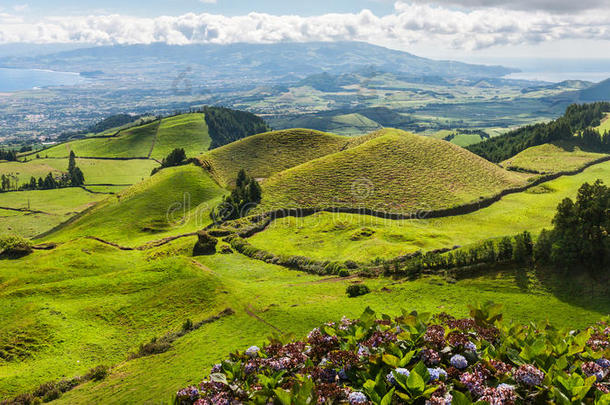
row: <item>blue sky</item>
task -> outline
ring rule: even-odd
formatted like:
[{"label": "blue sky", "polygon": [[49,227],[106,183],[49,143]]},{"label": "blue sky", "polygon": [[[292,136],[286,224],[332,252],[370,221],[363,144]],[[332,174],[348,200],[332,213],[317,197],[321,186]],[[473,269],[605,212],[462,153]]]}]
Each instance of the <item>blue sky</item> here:
[{"label": "blue sky", "polygon": [[307,0],[303,1],[277,0],[218,0],[214,3],[210,1],[191,0],[107,0],[103,2],[92,0],[62,0],[58,1],[40,0],[31,0],[23,1],[5,0],[0,3],[7,10],[22,6],[27,4],[28,8],[22,12],[29,16],[58,15],[108,14],[112,13],[146,17],[153,17],[161,15],[169,15],[176,16],[190,12],[199,13],[206,12],[231,16],[248,14],[253,11],[278,15],[285,14],[297,14],[303,16],[309,16],[330,13],[358,12],[363,9],[369,9],[379,16],[391,13],[394,9],[392,0]]}]

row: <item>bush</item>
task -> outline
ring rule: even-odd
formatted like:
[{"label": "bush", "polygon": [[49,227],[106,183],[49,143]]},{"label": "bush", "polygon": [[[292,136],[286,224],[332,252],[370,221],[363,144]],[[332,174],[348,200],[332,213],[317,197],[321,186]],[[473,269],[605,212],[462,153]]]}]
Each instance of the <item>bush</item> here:
[{"label": "bush", "polygon": [[187,319],[183,324],[182,327],[182,331],[187,332],[193,329],[193,323],[191,319]]},{"label": "bush", "polygon": [[109,372],[109,368],[105,366],[101,365],[92,369],[86,374],[84,378],[87,380],[97,381],[101,381],[103,380],[108,376]]},{"label": "bush", "polygon": [[355,284],[347,287],[346,290],[347,295],[351,298],[361,296],[370,293],[370,290],[366,285],[362,284]]},{"label": "bush", "polygon": [[348,270],[346,269],[341,269],[338,274],[339,277],[348,277],[350,274]]},{"label": "bush", "polygon": [[211,255],[216,253],[216,247],[218,240],[210,235],[204,231],[200,231],[197,233],[198,239],[193,249],[193,256],[207,255]]},{"label": "bush", "polygon": [[31,242],[28,240],[16,235],[9,235],[0,237],[0,257],[18,258],[25,256],[29,254],[33,251]]}]

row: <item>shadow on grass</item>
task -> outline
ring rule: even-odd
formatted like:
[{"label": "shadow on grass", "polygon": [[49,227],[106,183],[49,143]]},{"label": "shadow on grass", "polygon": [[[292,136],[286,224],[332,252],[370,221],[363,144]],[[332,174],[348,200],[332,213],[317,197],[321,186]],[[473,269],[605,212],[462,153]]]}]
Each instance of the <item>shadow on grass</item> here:
[{"label": "shadow on grass", "polygon": [[562,271],[550,268],[543,268],[535,270],[537,278],[544,287],[557,298],[562,301],[581,308],[600,313],[604,316],[610,314],[610,278],[607,274],[603,274],[603,270],[598,272],[574,271]]}]

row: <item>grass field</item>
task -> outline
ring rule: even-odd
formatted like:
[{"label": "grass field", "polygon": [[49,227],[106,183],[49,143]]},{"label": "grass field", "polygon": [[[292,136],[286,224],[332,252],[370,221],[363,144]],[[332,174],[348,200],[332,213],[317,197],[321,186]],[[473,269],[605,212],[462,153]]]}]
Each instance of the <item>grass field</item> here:
[{"label": "grass field", "polygon": [[92,138],[72,141],[67,143],[61,144],[39,153],[40,157],[69,157],[70,151],[74,151],[77,157],[119,157],[123,158],[134,157],[148,157],[152,147],[159,125],[159,120],[152,123],[122,131],[120,135],[116,137],[98,138]]},{"label": "grass field", "polygon": [[[505,316],[525,322],[549,319],[561,326],[579,327],[595,321],[610,310],[608,296],[584,295],[576,302],[563,301],[552,294],[556,290],[570,291],[575,287],[559,281],[548,284],[543,278],[531,273],[495,274],[450,284],[440,278],[432,277],[410,282],[383,279],[365,280],[374,292],[356,299],[346,298],[345,289],[352,280],[332,282],[249,259],[235,254],[196,258],[203,266],[199,268],[189,265],[187,259],[163,257],[162,253],[173,256],[191,247],[194,237],[157,250],[158,258],[151,259],[151,253],[119,251],[93,242],[68,244],[53,252],[37,252],[20,264],[45,269],[31,274],[21,272],[16,262],[0,270],[0,276],[11,284],[0,297],[2,303],[11,302],[11,306],[2,305],[4,318],[10,319],[10,332],[19,324],[24,332],[36,336],[36,331],[43,330],[52,337],[30,358],[19,364],[5,363],[1,365],[0,395],[15,392],[15,384],[24,388],[57,375],[74,376],[97,364],[119,364],[108,379],[100,383],[88,383],[64,395],[57,404],[110,403],[170,403],[175,391],[186,384],[198,382],[203,372],[229,352],[259,343],[277,330],[302,336],[322,322],[357,316],[368,306],[380,312],[399,314],[401,309],[424,311],[446,311],[455,315],[466,315],[466,305],[475,301],[492,299],[505,305]],[[177,330],[186,316],[198,321],[228,306],[237,313],[188,334],[175,342],[170,350],[161,354],[125,362],[127,352],[136,348],[139,343],[168,330]],[[19,310],[28,314],[27,318],[16,316]],[[247,315],[246,309],[260,318]]]},{"label": "grass field", "polygon": [[554,173],[564,171],[572,171],[581,168],[586,164],[606,156],[605,154],[586,152],[577,147],[566,142],[557,142],[550,144],[546,144],[529,148],[523,151],[511,158],[501,163],[504,168],[524,169],[530,171],[536,171],[542,173]]},{"label": "grass field", "polygon": [[213,169],[213,174],[219,183],[226,185],[230,184],[234,181],[239,170],[243,168],[247,169],[249,175],[255,178],[266,178],[283,170],[293,167],[311,160],[355,146],[380,134],[374,133],[360,137],[349,138],[312,130],[298,129],[292,129],[255,135],[213,150],[199,157],[205,164],[209,164]]},{"label": "grass field", "polygon": [[96,194],[91,194],[80,188],[63,188],[65,189],[15,192],[0,194],[0,207],[28,209],[45,212],[43,214],[37,213],[10,212],[0,209],[5,215],[0,224],[0,234],[7,233],[16,233],[25,237],[33,237],[62,223],[79,212],[87,208],[96,202],[106,198],[106,195]]},{"label": "grass field", "polygon": [[166,156],[175,148],[184,148],[188,157],[194,157],[203,153],[209,149],[211,142],[204,114],[195,113],[193,114],[185,114],[173,117],[163,119],[159,128],[159,131],[151,157],[161,161]]},{"label": "grass field", "polygon": [[[328,260],[352,260],[369,261],[377,257],[389,258],[419,250],[430,250],[474,243],[484,239],[516,234],[525,230],[537,233],[545,227],[549,227],[557,206],[565,197],[574,198],[578,189],[582,183],[601,179],[610,184],[610,161],[589,168],[579,175],[562,177],[522,193],[510,195],[489,207],[467,215],[435,219],[395,221],[360,215],[321,213],[305,218],[286,218],[276,221],[265,231],[255,235],[248,240],[255,246],[274,253],[301,255]],[[363,236],[362,228],[373,230],[372,236]]]},{"label": "grass field", "polygon": [[453,207],[493,195],[505,189],[525,184],[527,176],[506,171],[463,149],[449,143],[396,130],[386,130],[384,135],[347,150],[320,158],[278,173],[263,182],[263,201],[258,211],[292,207],[364,207],[389,212],[411,213],[419,209],[435,209]]},{"label": "grass field", "polygon": [[[134,184],[143,180],[149,176],[153,168],[159,164],[152,160],[140,160],[142,159],[116,161],[112,160],[88,159],[82,159],[76,158],[76,165],[82,170],[85,177],[85,184]],[[58,174],[67,172],[68,164],[68,158],[63,159],[35,159],[24,163],[16,162],[8,162],[0,163],[0,174],[14,174],[17,176],[19,185],[29,182],[31,176],[44,178],[50,172]]]},{"label": "grass field", "polygon": [[605,119],[604,117],[602,120],[600,126],[596,127],[597,130],[602,134],[606,133],[604,132],[609,132],[610,134],[610,113],[606,113]]},{"label": "grass field", "polygon": [[206,226],[210,222],[209,210],[218,204],[224,192],[201,168],[191,165],[165,169],[143,182],[131,187],[99,204],[89,213],[47,239],[63,241],[84,236],[95,236],[115,242],[141,243],[171,235],[196,231]]}]

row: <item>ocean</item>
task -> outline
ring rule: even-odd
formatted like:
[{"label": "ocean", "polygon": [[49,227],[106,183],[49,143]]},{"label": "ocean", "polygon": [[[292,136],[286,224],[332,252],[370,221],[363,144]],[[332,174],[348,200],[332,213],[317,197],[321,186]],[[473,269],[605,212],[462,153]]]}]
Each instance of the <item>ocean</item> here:
[{"label": "ocean", "polygon": [[70,86],[79,84],[87,81],[77,73],[62,72],[58,72],[46,70],[26,69],[0,68],[0,92],[12,92],[50,86]]}]

